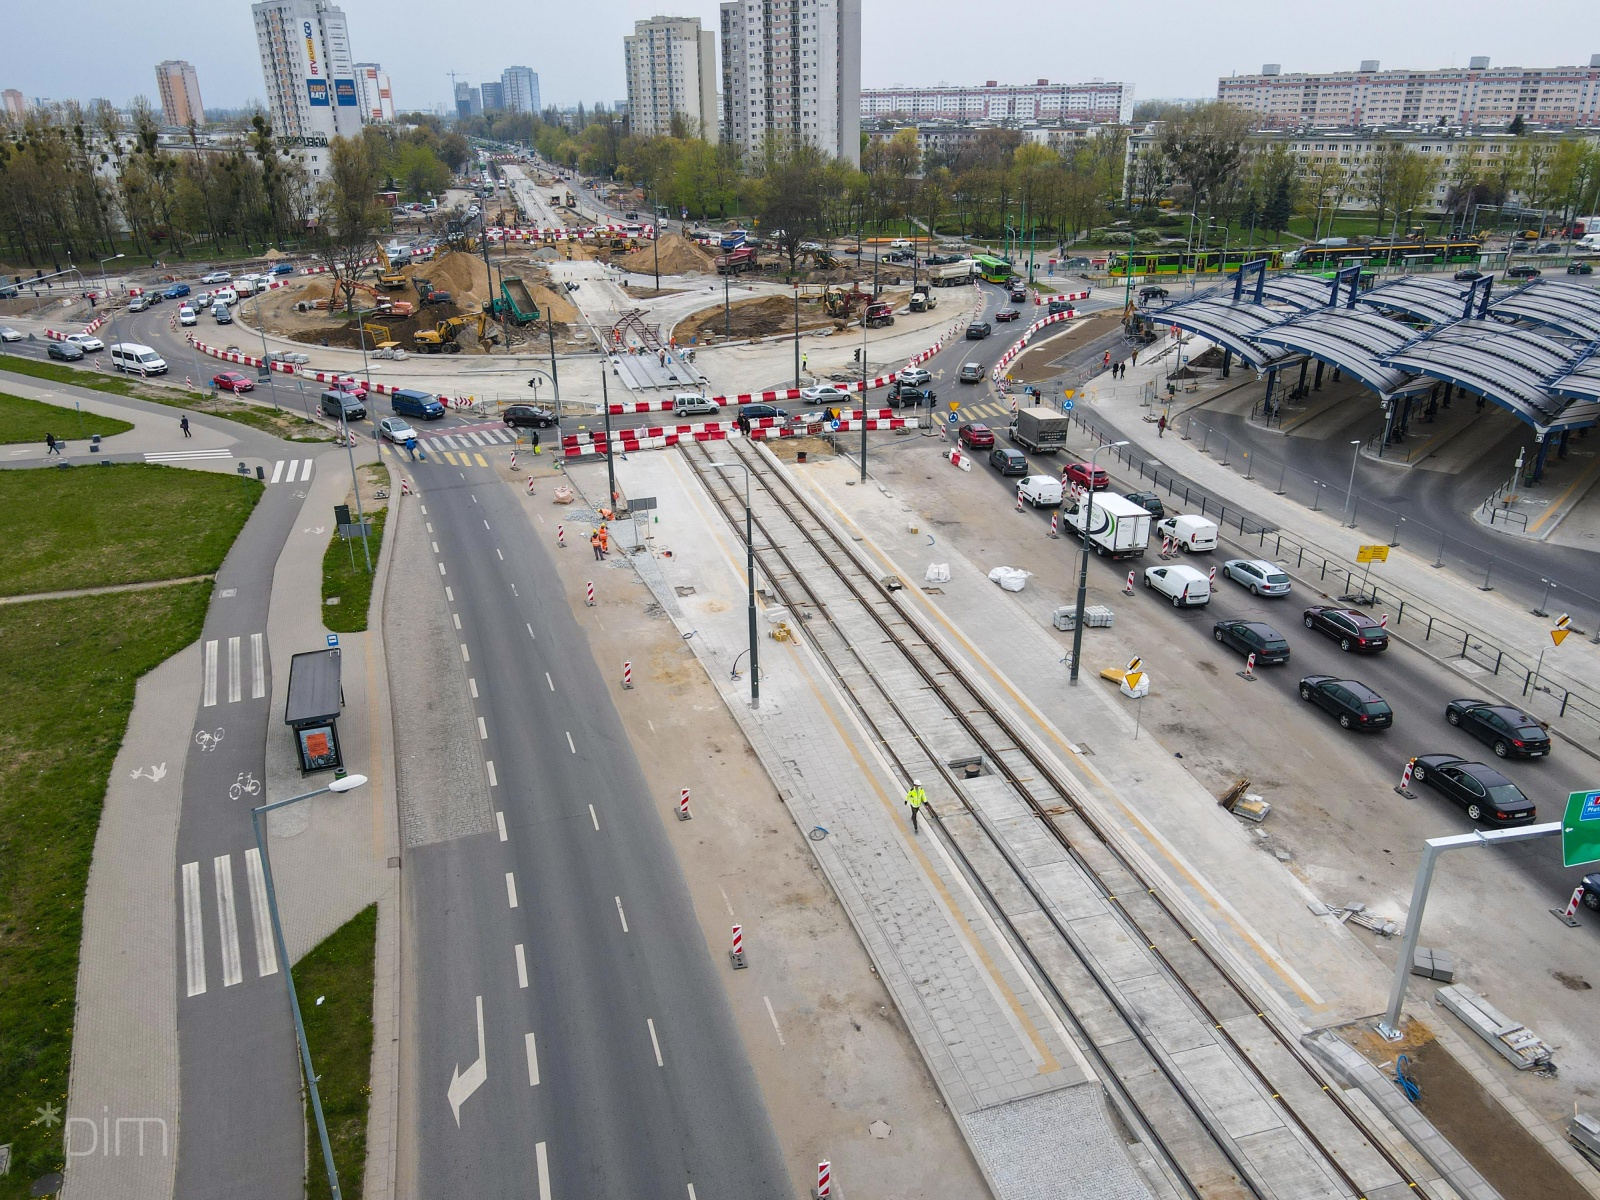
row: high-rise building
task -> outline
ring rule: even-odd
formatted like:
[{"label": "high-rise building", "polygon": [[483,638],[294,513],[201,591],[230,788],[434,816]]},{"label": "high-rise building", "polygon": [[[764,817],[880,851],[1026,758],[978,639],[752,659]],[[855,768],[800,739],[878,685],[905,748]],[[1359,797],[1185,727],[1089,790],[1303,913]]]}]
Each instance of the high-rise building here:
[{"label": "high-rise building", "polygon": [[316,181],[327,170],[329,139],[359,135],[363,120],[345,13],[325,0],[262,0],[252,6],[273,129],[279,140],[302,152],[309,176]]},{"label": "high-rise building", "polygon": [[525,66],[512,66],[503,71],[500,83],[505,111],[520,113],[538,113],[540,109],[540,97],[539,78],[536,72]]},{"label": "high-rise building", "polygon": [[503,84],[496,81],[484,81],[479,87],[483,112],[497,112],[505,109]]},{"label": "high-rise building", "polygon": [[457,82],[454,87],[454,94],[457,118],[463,119],[480,114],[482,110],[481,89],[466,82]]},{"label": "high-rise building", "polygon": [[860,112],[863,119],[896,115],[918,120],[932,119],[1025,122],[1066,120],[1099,123],[1128,123],[1132,118],[1133,88],[1122,83],[1097,81],[1076,84],[1054,83],[1041,79],[1030,85],[1005,85],[991,79],[981,86],[946,86],[868,89],[861,92]]},{"label": "high-rise building", "polygon": [[158,64],[156,70],[159,97],[165,125],[173,127],[186,128],[192,123],[197,126],[204,126],[206,122],[195,69],[189,62],[181,60],[169,60]]},{"label": "high-rise building", "polygon": [[721,24],[723,105],[721,137],[748,156],[773,140],[786,146],[805,142],[854,165],[859,165],[861,32],[861,0],[724,0],[720,8]]},{"label": "high-rise building", "polygon": [[715,143],[717,139],[719,119],[717,99],[716,33],[702,29],[699,18],[658,17],[636,21],[634,34],[623,38],[631,131],[642,136],[660,136],[670,133],[674,117],[686,119],[694,135]]},{"label": "high-rise building", "polygon": [[0,99],[3,103],[6,115],[19,118],[25,115],[29,107],[28,101],[21,91],[13,88],[0,92]]},{"label": "high-rise building", "polygon": [[1504,126],[1520,116],[1524,122],[1558,126],[1593,125],[1600,121],[1600,54],[1590,56],[1589,65],[1535,69],[1490,67],[1489,57],[1471,57],[1468,67],[1430,70],[1380,70],[1378,60],[1364,60],[1358,71],[1283,74],[1279,64],[1266,64],[1258,74],[1220,78],[1217,97],[1253,112],[1263,127]]},{"label": "high-rise building", "polygon": [[390,79],[379,63],[362,63],[355,65],[355,77],[364,121],[371,123],[391,123],[396,119]]}]

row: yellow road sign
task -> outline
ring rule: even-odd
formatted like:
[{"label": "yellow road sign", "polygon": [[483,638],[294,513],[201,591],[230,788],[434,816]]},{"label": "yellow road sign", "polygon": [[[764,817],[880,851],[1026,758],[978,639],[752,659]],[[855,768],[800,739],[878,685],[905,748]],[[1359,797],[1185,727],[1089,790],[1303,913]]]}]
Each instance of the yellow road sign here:
[{"label": "yellow road sign", "polygon": [[1064,397],[1069,399],[1075,397],[1075,389],[1064,389]]},{"label": "yellow road sign", "polygon": [[960,401],[949,401],[949,407],[952,412],[957,411],[960,406]]},{"label": "yellow road sign", "polygon": [[1567,628],[1563,627],[1559,627],[1551,630],[1551,635],[1554,645],[1559,646],[1571,631]]},{"label": "yellow road sign", "polygon": [[1142,665],[1142,659],[1138,657],[1134,657],[1130,661],[1126,669],[1127,673],[1132,673],[1138,671]]},{"label": "yellow road sign", "polygon": [[1356,559],[1358,563],[1387,562],[1389,546],[1382,544],[1374,545],[1363,545],[1358,548]]}]

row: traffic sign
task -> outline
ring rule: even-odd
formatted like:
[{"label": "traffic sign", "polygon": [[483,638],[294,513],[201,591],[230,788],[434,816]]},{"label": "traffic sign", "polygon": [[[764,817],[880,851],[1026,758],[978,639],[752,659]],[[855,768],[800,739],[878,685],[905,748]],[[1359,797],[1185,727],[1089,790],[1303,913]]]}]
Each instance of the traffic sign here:
[{"label": "traffic sign", "polygon": [[953,400],[948,402],[948,406],[953,413],[958,410],[961,402]]},{"label": "traffic sign", "polygon": [[339,646],[339,639],[337,633],[329,633],[327,636],[327,647],[334,648]]},{"label": "traffic sign", "polygon": [[1600,860],[1600,791],[1572,792],[1568,799],[1562,826],[1563,864],[1570,868]]},{"label": "traffic sign", "polygon": [[1560,646],[1570,632],[1571,615],[1563,614],[1556,621],[1554,627],[1550,632],[1554,646]]},{"label": "traffic sign", "polygon": [[958,421],[958,415],[954,412],[952,412],[948,415],[947,420],[948,424],[955,425]]},{"label": "traffic sign", "polygon": [[1062,411],[1072,411],[1074,407],[1074,401],[1070,399],[1064,399],[1061,404]]},{"label": "traffic sign", "polygon": [[1358,547],[1356,559],[1357,563],[1387,562],[1389,546],[1384,544],[1376,544],[1374,545],[1365,545]]}]

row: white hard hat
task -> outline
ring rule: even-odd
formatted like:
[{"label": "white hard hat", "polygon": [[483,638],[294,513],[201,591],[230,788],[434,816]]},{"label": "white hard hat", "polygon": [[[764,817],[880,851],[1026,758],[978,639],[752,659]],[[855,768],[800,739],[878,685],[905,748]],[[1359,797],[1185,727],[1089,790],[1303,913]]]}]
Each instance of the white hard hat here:
[{"label": "white hard hat", "polygon": [[920,780],[913,779],[912,783],[914,787],[921,787]]}]

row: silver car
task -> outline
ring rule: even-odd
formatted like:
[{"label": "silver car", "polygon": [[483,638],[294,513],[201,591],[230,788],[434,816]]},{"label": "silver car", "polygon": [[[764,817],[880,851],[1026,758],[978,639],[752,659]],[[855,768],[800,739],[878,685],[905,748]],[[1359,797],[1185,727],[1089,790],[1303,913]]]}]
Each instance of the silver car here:
[{"label": "silver car", "polygon": [[1222,570],[1225,577],[1246,587],[1253,595],[1280,596],[1288,595],[1291,590],[1291,582],[1288,576],[1277,564],[1264,560],[1231,559],[1224,562]]},{"label": "silver car", "polygon": [[907,367],[897,373],[896,377],[899,382],[913,386],[922,386],[928,384],[931,380],[931,374],[923,367]]},{"label": "silver car", "polygon": [[978,383],[982,382],[983,371],[982,366],[976,362],[968,362],[961,367],[958,378],[961,383]]},{"label": "silver car", "polygon": [[379,423],[379,433],[381,437],[396,444],[403,445],[409,440],[417,436],[415,430],[405,421],[399,418],[390,417],[382,419]]}]

